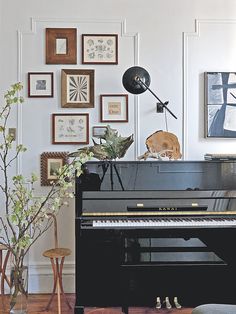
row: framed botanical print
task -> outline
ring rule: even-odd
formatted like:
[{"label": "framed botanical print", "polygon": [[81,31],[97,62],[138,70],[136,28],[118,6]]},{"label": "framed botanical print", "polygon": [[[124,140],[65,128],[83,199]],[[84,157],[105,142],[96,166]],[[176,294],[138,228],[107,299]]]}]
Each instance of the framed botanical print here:
[{"label": "framed botanical print", "polygon": [[107,94],[103,95],[100,95],[100,106],[101,118],[101,122],[128,122],[128,95],[126,94]]},{"label": "framed botanical print", "polygon": [[76,113],[72,114],[68,113],[66,114],[61,113],[57,114],[52,114],[52,144],[89,144],[89,113],[82,113],[78,114]]},{"label": "framed botanical print", "polygon": [[50,185],[57,180],[58,176],[58,170],[65,165],[68,161],[68,153],[66,152],[45,152],[40,155],[41,170],[41,185],[44,186],[48,186]]},{"label": "framed botanical print", "polygon": [[65,108],[90,108],[94,107],[94,70],[90,70],[64,69],[61,72],[61,106]]},{"label": "framed botanical print", "polygon": [[77,28],[46,28],[46,64],[77,64]]},{"label": "framed botanical print", "polygon": [[82,34],[82,64],[118,64],[118,34]]},{"label": "framed botanical print", "polygon": [[53,97],[53,73],[51,72],[29,72],[28,75],[28,97]]},{"label": "framed botanical print", "polygon": [[233,138],[236,138],[236,72],[206,72],[205,75],[205,137]]}]

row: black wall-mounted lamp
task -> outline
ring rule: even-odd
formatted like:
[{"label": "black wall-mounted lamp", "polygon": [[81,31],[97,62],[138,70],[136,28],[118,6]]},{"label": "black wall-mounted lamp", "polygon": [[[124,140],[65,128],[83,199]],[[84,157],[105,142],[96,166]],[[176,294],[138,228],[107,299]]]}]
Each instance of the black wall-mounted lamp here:
[{"label": "black wall-mounted lamp", "polygon": [[127,69],[123,76],[122,81],[124,88],[129,92],[133,94],[140,94],[146,91],[147,90],[149,90],[153,96],[157,99],[159,103],[157,105],[157,112],[163,112],[163,108],[165,108],[176,120],[177,118],[174,114],[167,106],[168,102],[162,102],[156,94],[149,88],[151,80],[150,77],[149,73],[143,68],[138,66],[134,66],[128,69]]}]

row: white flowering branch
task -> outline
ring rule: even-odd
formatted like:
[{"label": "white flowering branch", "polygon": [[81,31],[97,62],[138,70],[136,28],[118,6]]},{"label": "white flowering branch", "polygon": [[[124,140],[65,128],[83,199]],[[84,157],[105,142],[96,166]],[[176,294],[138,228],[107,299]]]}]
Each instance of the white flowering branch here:
[{"label": "white flowering branch", "polygon": [[91,154],[82,153],[58,170],[57,180],[53,181],[48,191],[44,197],[38,198],[34,197],[34,186],[38,179],[36,175],[32,174],[30,179],[26,179],[22,174],[14,176],[10,179],[9,170],[13,163],[21,153],[25,152],[26,148],[21,144],[14,146],[13,140],[13,136],[7,133],[8,120],[13,106],[23,102],[23,99],[17,95],[22,89],[22,84],[18,83],[13,85],[9,91],[5,94],[5,104],[0,110],[0,173],[2,173],[3,181],[0,185],[0,191],[3,196],[5,207],[5,214],[0,219],[0,243],[6,246],[14,256],[15,260],[15,266],[23,265],[23,261],[24,257],[31,247],[44,232],[46,232],[51,225],[51,217],[49,214],[57,214],[60,208],[68,197],[74,197],[70,191],[75,174],[80,175],[82,172],[81,166],[91,158]]}]

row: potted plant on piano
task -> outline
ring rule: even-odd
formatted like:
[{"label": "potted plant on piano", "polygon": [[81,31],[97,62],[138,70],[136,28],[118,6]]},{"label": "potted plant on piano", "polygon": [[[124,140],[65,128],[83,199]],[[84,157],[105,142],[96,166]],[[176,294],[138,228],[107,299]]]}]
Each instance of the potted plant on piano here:
[{"label": "potted plant on piano", "polygon": [[12,108],[24,100],[19,95],[22,88],[21,83],[16,83],[6,92],[4,105],[0,107],[0,170],[1,174],[0,187],[0,198],[3,203],[1,206],[0,223],[0,245],[6,249],[12,260],[9,284],[11,289],[10,300],[10,313],[26,313],[27,307],[27,270],[26,257],[31,247],[41,235],[45,233],[52,224],[52,216],[48,214],[57,214],[58,211],[65,202],[67,197],[73,197],[73,193],[70,192],[72,185],[72,181],[76,171],[78,176],[82,173],[81,166],[90,158],[91,154],[80,154],[58,170],[57,176],[57,180],[52,182],[46,193],[43,197],[34,197],[34,188],[37,178],[33,173],[30,178],[25,178],[22,174],[18,174],[11,177],[11,169],[20,154],[25,152],[26,148],[21,144],[15,144],[13,135],[8,134],[8,126]]}]

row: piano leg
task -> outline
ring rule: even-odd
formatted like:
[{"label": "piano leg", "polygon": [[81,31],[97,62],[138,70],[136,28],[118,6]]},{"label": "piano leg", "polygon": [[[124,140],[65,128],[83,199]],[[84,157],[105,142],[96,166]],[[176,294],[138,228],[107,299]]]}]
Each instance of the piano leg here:
[{"label": "piano leg", "polygon": [[128,306],[122,306],[122,311],[124,314],[128,314]]}]

